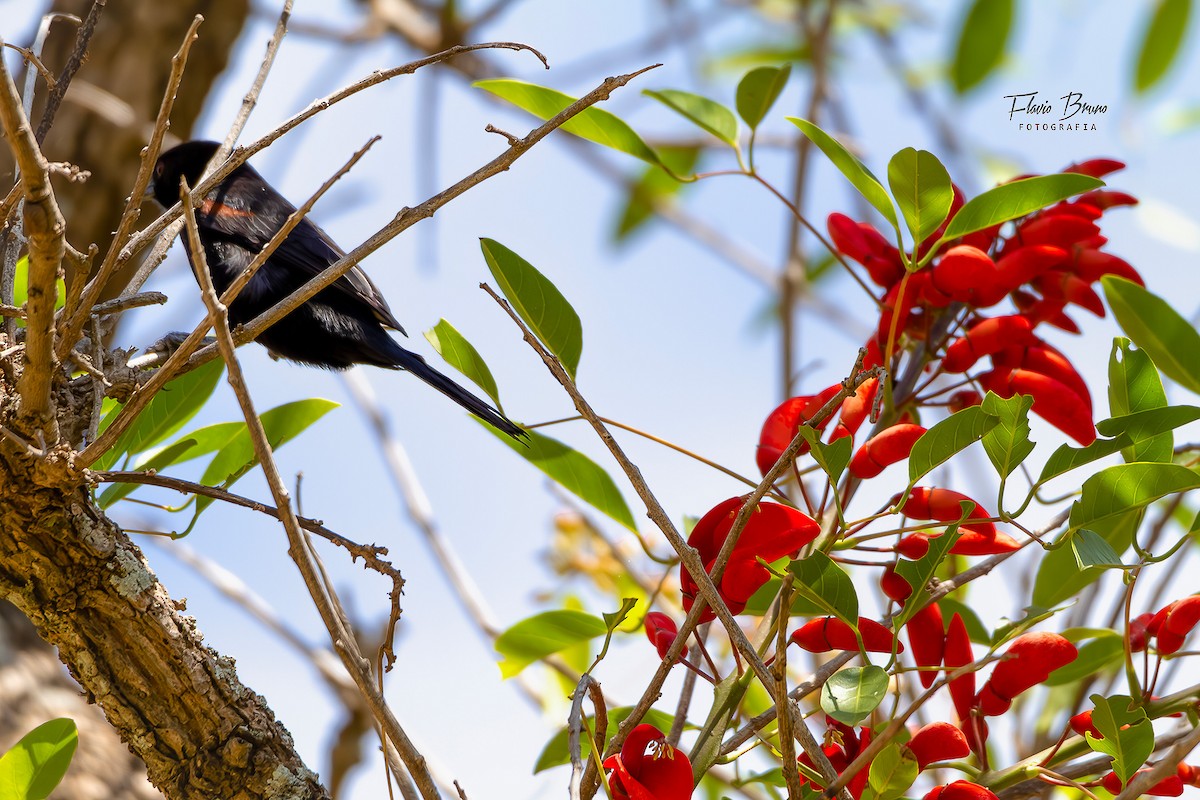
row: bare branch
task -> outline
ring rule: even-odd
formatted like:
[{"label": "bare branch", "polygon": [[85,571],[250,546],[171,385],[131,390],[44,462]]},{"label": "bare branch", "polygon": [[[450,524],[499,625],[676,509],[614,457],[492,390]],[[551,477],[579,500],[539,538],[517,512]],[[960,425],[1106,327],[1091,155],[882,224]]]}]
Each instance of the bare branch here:
[{"label": "bare branch", "polygon": [[55,199],[50,181],[49,166],[35,139],[15,85],[2,58],[0,61],[0,118],[20,171],[25,203],[24,220],[29,249],[28,287],[25,362],[18,388],[21,398],[21,412],[54,441],[58,438],[57,423],[52,409],[50,386],[58,365],[53,350],[54,328],[55,282],[65,254],[64,232],[65,224]]},{"label": "bare branch", "polygon": [[94,0],[92,5],[77,34],[75,48],[59,76],[50,89],[46,105],[36,133],[36,140],[39,146],[43,143],[52,125],[58,109],[73,78],[85,59],[86,53],[100,16],[106,4],[106,0]]}]

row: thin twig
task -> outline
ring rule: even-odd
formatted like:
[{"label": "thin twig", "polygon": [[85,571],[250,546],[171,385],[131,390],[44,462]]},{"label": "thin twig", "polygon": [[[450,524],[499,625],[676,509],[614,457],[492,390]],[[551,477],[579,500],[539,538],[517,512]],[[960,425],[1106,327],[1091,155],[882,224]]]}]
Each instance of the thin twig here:
[{"label": "thin twig", "polygon": [[138,172],[115,233],[99,269],[83,289],[80,301],[75,305],[66,305],[67,322],[63,325],[57,352],[60,358],[73,348],[82,334],[87,318],[107,284],[118,268],[118,256],[132,233],[169,125],[171,113],[193,44],[197,38],[197,31],[203,20],[202,15],[195,15],[178,50],[171,60],[171,69],[149,141],[142,152]]},{"label": "thin twig", "polygon": [[105,7],[106,0],[94,0],[92,6],[77,33],[75,47],[61,73],[50,90],[45,108],[37,130],[35,138],[39,146],[43,143],[52,125],[57,112],[74,76],[85,60],[90,41],[95,31],[99,18]]},{"label": "thin twig", "polygon": [[291,500],[245,382],[228,324],[226,307],[221,304],[211,281],[194,213],[194,199],[185,185],[181,191],[186,229],[194,259],[193,266],[227,370],[227,379],[241,406],[256,456],[281,514],[281,520],[289,541],[288,552],[298,569],[328,631],[335,649],[355,682],[388,740],[395,745],[424,800],[436,800],[440,795],[424,759],[397,721],[373,681],[368,662],[359,651],[357,640],[334,605],[334,597],[323,582],[306,544],[305,536],[291,506]]}]

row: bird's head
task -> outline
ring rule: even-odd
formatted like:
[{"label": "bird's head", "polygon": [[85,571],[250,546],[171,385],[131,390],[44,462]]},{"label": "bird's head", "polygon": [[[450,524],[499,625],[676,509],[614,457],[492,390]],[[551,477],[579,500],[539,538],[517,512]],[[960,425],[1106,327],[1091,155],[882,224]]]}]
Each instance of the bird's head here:
[{"label": "bird's head", "polygon": [[180,182],[181,178],[186,178],[188,185],[193,188],[198,182],[205,167],[220,146],[217,142],[198,140],[181,144],[162,153],[158,158],[147,193],[165,208],[169,208],[179,201]]}]

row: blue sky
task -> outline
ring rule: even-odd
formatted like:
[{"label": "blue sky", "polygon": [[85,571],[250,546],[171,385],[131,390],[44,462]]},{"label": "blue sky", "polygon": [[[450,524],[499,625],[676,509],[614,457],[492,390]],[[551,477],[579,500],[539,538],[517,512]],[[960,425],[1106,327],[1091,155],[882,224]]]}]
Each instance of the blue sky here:
[{"label": "blue sky", "polygon": [[[696,243],[660,226],[617,248],[609,234],[620,199],[613,186],[553,136],[505,173],[473,190],[376,253],[363,264],[412,335],[407,345],[440,363],[420,334],[445,316],[481,350],[496,376],[507,412],[527,422],[572,415],[570,402],[478,283],[489,278],[477,239],[495,237],[550,276],[579,313],[585,336],[578,383],[597,411],[694,449],[745,474],[754,474],[754,445],[764,415],[779,401],[777,334],[757,324],[768,298],[762,287]],[[1196,135],[1169,131],[1171,114],[1196,103],[1197,55],[1191,47],[1160,90],[1138,101],[1127,87],[1140,3],[1057,1],[1021,4],[1011,57],[998,74],[961,102],[934,78],[926,90],[964,150],[960,159],[946,159],[956,180],[976,191],[1000,176],[978,169],[1048,172],[1089,156],[1113,156],[1130,163],[1111,183],[1148,201],[1150,212],[1114,212],[1104,219],[1111,250],[1127,258],[1187,316],[1198,312]],[[541,712],[501,681],[492,652],[467,623],[397,498],[369,432],[336,375],[271,361],[259,347],[240,350],[260,409],[312,395],[348,403],[278,454],[285,475],[303,471],[303,511],[352,539],[386,544],[407,579],[397,669],[388,677],[388,694],[401,722],[439,770],[459,779],[472,797],[561,797],[566,772],[529,777],[538,750],[565,718],[565,701]],[[374,88],[316,118],[252,162],[284,194],[300,202],[374,133],[384,137],[355,171],[318,205],[312,216],[348,250],[397,213],[496,156],[505,142],[483,130],[488,122],[520,135],[534,125],[521,113],[493,102],[454,75],[424,72]],[[539,610],[537,594],[564,590],[542,561],[559,502],[539,474],[439,395],[405,374],[368,370],[370,380],[427,491],[438,522],[503,625]],[[755,40],[764,30],[728,20],[707,28],[695,50],[626,48],[668,24],[658,4],[621,0],[602,4],[528,0],[496,23],[488,38],[524,41],[544,51],[554,68],[546,73],[530,55],[497,51],[491,60],[511,75],[581,94],[607,76],[661,61],[665,65],[618,93],[607,105],[651,140],[692,133],[681,120],[638,92],[644,88],[688,88],[731,104],[737,72],[720,71],[697,83],[697,63]],[[312,669],[169,554],[168,544],[151,550],[151,563],[174,596],[184,597],[211,645],[236,659],[242,680],[265,696],[318,770],[339,715]],[[314,644],[325,640],[279,531],[267,518],[217,505],[184,543],[239,576]],[[856,141],[878,175],[893,152],[907,146],[941,151],[926,121],[916,115],[867,38],[859,34],[842,42],[835,79]],[[256,138],[318,97],[353,79],[413,57],[392,40],[342,48],[297,34],[288,37],[243,140]],[[687,194],[686,206],[773,267],[782,259],[786,211],[749,180],[730,177],[707,180]],[[695,515],[742,489],[720,474],[632,436],[619,437],[672,516]],[[153,282],[172,297],[166,309],[139,312],[122,345],[149,344],[164,330],[191,329],[204,312],[178,247]],[[1052,102],[1071,91],[1108,106],[1093,132],[1028,132],[1009,120],[1007,94],[1032,91]],[[222,139],[258,65],[274,19],[253,22],[199,124],[197,136]],[[860,337],[805,316],[799,332],[801,390],[816,390],[845,375]],[[898,45],[916,74],[929,80],[947,55],[963,3],[922,3],[924,19],[903,29]],[[321,553],[356,616],[375,622],[386,613],[386,586],[333,551]],[[1074,358],[1100,398],[1114,322],[1080,315],[1085,335],[1052,341]],[[641,638],[619,646],[598,675],[614,696],[631,701],[652,662]],[[814,221],[857,207],[845,183],[829,165],[818,162],[806,210]],[[798,70],[765,127],[770,135],[794,134],[782,116],[803,113],[809,77]],[[296,19],[349,28],[356,12],[349,3],[297,3]],[[578,422],[547,430],[617,472],[593,434]],[[863,306],[852,282],[839,274],[818,289],[828,302],[853,315]],[[436,152],[417,151],[432,80],[440,91]],[[760,169],[782,187],[790,183],[791,156],[768,150],[759,155]],[[223,384],[196,424],[238,418],[232,395]],[[382,797],[382,770],[373,765],[356,780],[353,797]],[[641,168],[631,160],[590,145],[590,155],[627,173]],[[243,495],[269,496],[257,474],[237,486]],[[139,528],[149,512],[132,506],[115,515]],[[1058,433],[1039,425],[1034,438],[1058,443]],[[150,523],[169,528],[175,521],[155,513]],[[417,174],[432,161],[433,186]]]}]

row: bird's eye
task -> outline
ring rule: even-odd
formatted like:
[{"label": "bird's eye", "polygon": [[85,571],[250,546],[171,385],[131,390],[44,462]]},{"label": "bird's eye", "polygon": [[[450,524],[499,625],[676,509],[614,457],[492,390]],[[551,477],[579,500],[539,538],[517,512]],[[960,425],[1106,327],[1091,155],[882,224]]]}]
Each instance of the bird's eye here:
[{"label": "bird's eye", "polygon": [[161,162],[155,165],[154,174],[156,178],[162,178],[165,171],[165,165]]}]

